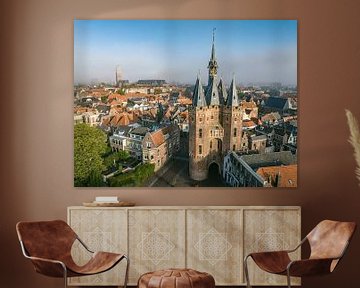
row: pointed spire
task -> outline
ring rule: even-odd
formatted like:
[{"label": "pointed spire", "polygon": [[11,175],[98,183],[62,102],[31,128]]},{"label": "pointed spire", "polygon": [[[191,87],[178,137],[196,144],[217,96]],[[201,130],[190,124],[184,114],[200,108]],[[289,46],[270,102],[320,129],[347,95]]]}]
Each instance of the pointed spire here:
[{"label": "pointed spire", "polygon": [[229,106],[235,107],[239,106],[238,96],[237,93],[235,81],[235,75],[233,75],[233,77],[229,90],[227,101],[226,105]]},{"label": "pointed spire", "polygon": [[211,80],[211,78],[215,78],[217,74],[217,70],[218,66],[216,59],[215,52],[215,32],[216,28],[213,28],[213,40],[212,44],[211,57],[209,61],[208,67],[209,71],[209,76],[208,85],[210,84]]},{"label": "pointed spire", "polygon": [[215,76],[214,78],[210,78],[210,81],[207,87],[205,96],[207,103],[208,106],[216,105],[220,105],[219,91],[218,88],[216,79],[218,79]]},{"label": "pointed spire", "polygon": [[220,103],[222,104],[226,104],[226,102],[228,97],[225,85],[221,77],[220,80],[218,87],[220,99]]},{"label": "pointed spire", "polygon": [[200,73],[199,72],[197,79],[194,90],[193,95],[193,106],[196,107],[203,107],[207,105],[204,94],[204,91],[202,86],[200,77]]},{"label": "pointed spire", "polygon": [[212,45],[211,60],[215,61],[216,60],[215,57],[215,32],[216,28],[213,28],[213,32]]}]

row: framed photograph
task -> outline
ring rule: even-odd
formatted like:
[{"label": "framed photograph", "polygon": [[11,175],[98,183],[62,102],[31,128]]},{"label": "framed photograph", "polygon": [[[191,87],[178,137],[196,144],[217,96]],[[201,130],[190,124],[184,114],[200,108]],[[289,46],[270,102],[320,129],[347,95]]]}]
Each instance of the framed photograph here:
[{"label": "framed photograph", "polygon": [[298,105],[297,80],[297,20],[74,20],[74,186],[79,187],[292,187],[297,187],[297,109]]}]

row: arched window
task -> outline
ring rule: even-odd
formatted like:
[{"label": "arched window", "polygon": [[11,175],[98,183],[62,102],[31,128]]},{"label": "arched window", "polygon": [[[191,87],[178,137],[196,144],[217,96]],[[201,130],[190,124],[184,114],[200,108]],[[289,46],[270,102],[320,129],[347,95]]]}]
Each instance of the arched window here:
[{"label": "arched window", "polygon": [[199,138],[202,138],[202,129],[200,127],[199,132]]}]

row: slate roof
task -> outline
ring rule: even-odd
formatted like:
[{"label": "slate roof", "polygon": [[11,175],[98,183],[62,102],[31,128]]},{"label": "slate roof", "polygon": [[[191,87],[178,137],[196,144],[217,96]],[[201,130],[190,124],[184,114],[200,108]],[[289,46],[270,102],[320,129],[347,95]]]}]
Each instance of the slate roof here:
[{"label": "slate roof", "polygon": [[220,97],[220,103],[222,104],[226,104],[227,99],[228,97],[225,85],[222,79],[220,79],[218,87],[218,89]]},{"label": "slate roof", "polygon": [[229,106],[235,107],[239,106],[238,96],[237,93],[235,81],[235,77],[234,75],[229,89],[227,101],[226,105]]},{"label": "slate roof", "polygon": [[131,134],[137,134],[135,135],[145,136],[146,133],[149,132],[150,129],[147,127],[140,127],[133,129],[131,132]]},{"label": "slate roof", "polygon": [[207,105],[205,98],[204,91],[203,86],[202,88],[201,82],[200,75],[198,75],[196,83],[194,88],[193,99],[193,106],[196,107],[203,107]]},{"label": "slate roof", "polygon": [[288,100],[287,98],[275,97],[269,97],[265,102],[265,106],[278,109],[284,110],[284,108]]},{"label": "slate roof", "polygon": [[297,162],[296,156],[295,156],[289,151],[283,151],[279,152],[276,152],[260,154],[248,155],[244,155],[240,157],[255,171],[257,171],[257,169],[261,167],[276,166],[285,165],[296,164]]},{"label": "slate roof", "polygon": [[208,85],[206,92],[205,98],[208,106],[216,105],[220,105],[219,92],[217,84],[216,77],[212,77],[210,78],[210,82]]}]

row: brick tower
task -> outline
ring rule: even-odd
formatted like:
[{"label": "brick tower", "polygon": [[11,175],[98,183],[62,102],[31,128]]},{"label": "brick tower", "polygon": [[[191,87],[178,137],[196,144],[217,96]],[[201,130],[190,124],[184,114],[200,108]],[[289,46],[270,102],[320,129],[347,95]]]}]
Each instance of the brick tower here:
[{"label": "brick tower", "polygon": [[215,54],[215,41],[213,32],[213,38],[211,54],[208,66],[209,73],[207,87],[204,89],[201,83],[200,75],[198,75],[194,89],[192,106],[189,109],[189,169],[190,177],[194,180],[200,181],[207,178],[210,165],[214,163],[218,165],[219,169],[222,169],[224,156],[231,150],[233,151],[240,150],[241,145],[242,123],[242,110],[239,103],[234,76],[228,91],[227,91],[222,79],[218,79],[217,72],[218,66]]}]

